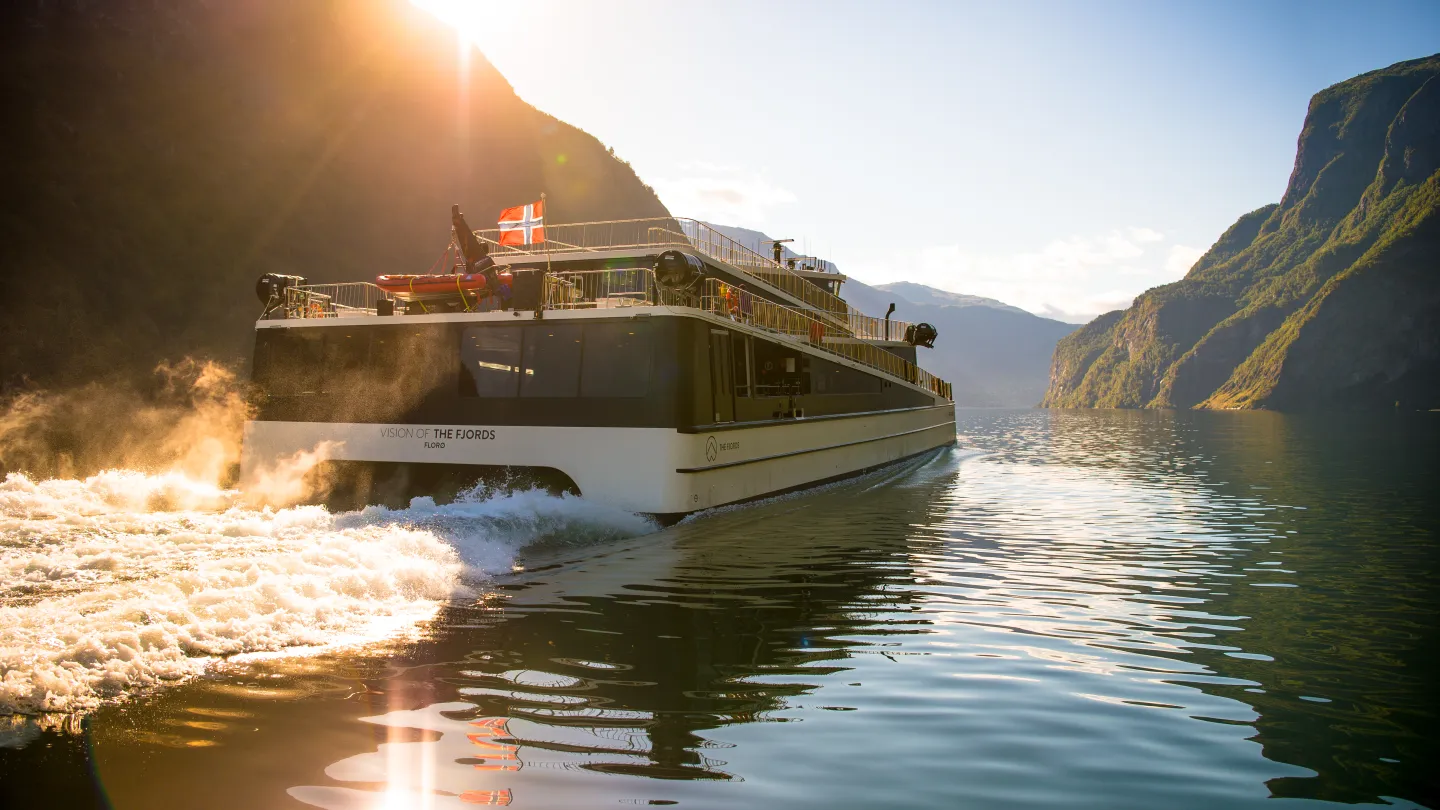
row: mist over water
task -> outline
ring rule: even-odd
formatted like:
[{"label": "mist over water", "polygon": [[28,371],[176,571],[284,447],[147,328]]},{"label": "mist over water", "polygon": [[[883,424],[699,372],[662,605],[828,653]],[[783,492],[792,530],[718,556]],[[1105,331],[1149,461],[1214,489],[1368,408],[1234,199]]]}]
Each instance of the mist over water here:
[{"label": "mist over water", "polygon": [[317,494],[307,473],[333,449],[329,443],[255,469],[247,480],[231,483],[240,453],[240,431],[250,409],[234,371],[216,364],[188,359],[158,367],[150,381],[114,381],[67,391],[23,393],[8,400],[0,417],[0,470],[8,470],[0,487],[0,714],[81,712],[161,686],[181,683],[234,656],[360,644],[408,632],[433,616],[445,599],[472,594],[471,585],[510,567],[517,548],[553,537],[608,538],[650,531],[650,521],[573,498],[537,492],[499,493],[473,491],[446,507],[418,497],[407,510],[374,509],[335,515],[321,507],[290,507]]}]

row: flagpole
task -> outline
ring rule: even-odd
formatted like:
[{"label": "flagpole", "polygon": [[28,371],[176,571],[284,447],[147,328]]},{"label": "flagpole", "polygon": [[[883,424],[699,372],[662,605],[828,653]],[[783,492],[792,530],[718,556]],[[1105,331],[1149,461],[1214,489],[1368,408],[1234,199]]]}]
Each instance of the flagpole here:
[{"label": "flagpole", "polygon": [[[547,275],[551,272],[550,241],[548,231],[548,224],[542,224],[542,227],[547,231],[544,235],[544,239],[546,247],[547,267]],[[542,221],[550,216],[546,193],[542,191],[541,197],[542,209]]]}]

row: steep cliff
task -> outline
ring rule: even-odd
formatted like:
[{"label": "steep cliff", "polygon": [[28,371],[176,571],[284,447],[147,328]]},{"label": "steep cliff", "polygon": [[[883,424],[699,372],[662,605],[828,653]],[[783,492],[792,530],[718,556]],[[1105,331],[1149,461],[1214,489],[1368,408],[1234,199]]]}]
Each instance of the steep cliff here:
[{"label": "steep cliff", "polygon": [[8,121],[0,131],[0,265],[6,292],[0,299],[0,390],[19,381],[73,382],[124,369],[149,369],[161,358],[192,354],[242,358],[257,310],[251,286],[260,272],[297,273],[317,281],[362,280],[383,272],[424,272],[447,243],[449,206],[459,202],[479,227],[504,207],[548,196],[551,220],[570,221],[667,215],[654,193],[594,138],[525,104],[477,50],[458,50],[455,32],[402,0],[270,0],[236,3],[219,0],[19,0],[0,5],[0,100]]},{"label": "steep cliff", "polygon": [[1174,407],[1298,409],[1336,407],[1440,407],[1440,100],[1440,54],[1368,73],[1326,89],[1313,97],[1298,144],[1295,165],[1282,202],[1243,215],[1179,282],[1144,292],[1128,310],[1109,313],[1059,342],[1052,360],[1050,384],[1042,405],[1050,407]]}]

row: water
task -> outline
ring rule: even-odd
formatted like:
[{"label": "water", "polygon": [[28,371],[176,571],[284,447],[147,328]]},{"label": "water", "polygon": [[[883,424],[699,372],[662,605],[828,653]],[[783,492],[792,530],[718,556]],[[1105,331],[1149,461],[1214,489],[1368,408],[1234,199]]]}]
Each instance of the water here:
[{"label": "water", "polygon": [[[961,411],[959,448],[815,492],[703,515],[666,529],[582,502],[532,494],[445,507],[331,516],[319,510],[249,511],[214,493],[155,495],[158,484],[53,483],[1,488],[5,685],[48,667],[69,672],[81,714],[12,720],[0,738],[0,797],[11,806],[161,806],[337,808],[600,807],[677,803],[683,807],[1243,807],[1275,802],[1437,806],[1440,552],[1440,414],[1308,417],[1255,413]],[[152,673],[128,687],[75,674],[114,660],[119,673]],[[153,646],[122,642],[158,625]],[[306,655],[266,653],[308,644]],[[43,643],[68,631],[71,647]]]}]

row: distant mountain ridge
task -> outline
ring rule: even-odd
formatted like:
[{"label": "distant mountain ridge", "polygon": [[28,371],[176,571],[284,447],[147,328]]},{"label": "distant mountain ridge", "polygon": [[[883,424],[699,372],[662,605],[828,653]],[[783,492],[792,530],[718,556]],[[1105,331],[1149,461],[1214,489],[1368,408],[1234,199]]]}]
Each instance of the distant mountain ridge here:
[{"label": "distant mountain ridge", "polygon": [[915,304],[964,307],[971,306],[981,306],[1018,313],[1031,314],[1024,310],[990,298],[951,292],[908,281],[901,281],[879,285],[875,285],[874,289],[888,293]]},{"label": "distant mountain ridge", "polygon": [[[842,289],[843,298],[869,315],[883,316],[890,303],[896,303],[895,320],[932,323],[940,333],[934,350],[919,349],[920,365],[952,383],[956,405],[976,407],[1033,407],[1045,393],[1051,357],[1059,340],[1076,329],[1076,325],[1045,318],[991,299],[947,292],[911,282],[897,282],[873,288],[851,278]],[[897,287],[917,299],[957,303],[920,303],[894,292]]]},{"label": "distant mountain ridge", "polygon": [[1058,344],[1043,405],[1054,407],[1260,408],[1440,408],[1440,54],[1367,73],[1325,89],[1313,97],[1298,142],[1294,168],[1282,200],[1241,216],[1179,282],[1148,290],[1128,309],[1104,314]]}]

